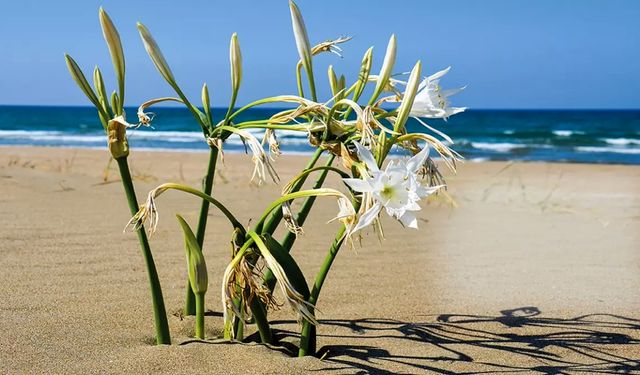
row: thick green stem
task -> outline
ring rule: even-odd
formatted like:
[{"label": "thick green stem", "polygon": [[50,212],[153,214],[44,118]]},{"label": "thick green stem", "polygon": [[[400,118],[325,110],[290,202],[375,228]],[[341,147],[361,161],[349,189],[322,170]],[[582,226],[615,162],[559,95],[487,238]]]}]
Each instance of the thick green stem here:
[{"label": "thick green stem", "polygon": [[257,298],[253,298],[250,304],[251,311],[258,329],[262,343],[272,343],[272,336],[270,327],[267,318],[267,313],[265,305]]},{"label": "thick green stem", "polygon": [[[240,341],[244,341],[244,332],[245,322],[239,316],[234,316],[232,320],[233,329],[234,335],[233,339]],[[240,299],[234,299],[232,303],[233,303],[240,312],[240,316],[245,316],[245,309],[244,304],[242,304]],[[238,286],[237,288],[238,291],[241,292]]]},{"label": "thick green stem", "polygon": [[[314,306],[317,302],[320,292],[332,264],[335,259],[342,244],[345,238],[345,233],[346,229],[344,224],[338,232],[320,269],[317,274],[310,296],[308,300],[309,304]],[[304,320],[301,332],[301,336],[299,354],[300,357],[315,354],[316,342],[316,331],[315,326]]]},{"label": "thick green stem", "polygon": [[[147,270],[152,300],[157,344],[171,344],[170,333],[167,318],[160,282],[144,227],[142,225],[137,231],[137,233]],[[126,156],[116,159],[129,206],[132,215],[136,214],[139,208]]]},{"label": "thick green stem", "polygon": [[195,337],[199,339],[205,339],[204,311],[204,301],[205,293],[200,293],[195,295],[196,314],[195,315]]},{"label": "thick green stem", "polygon": [[[213,146],[210,150],[207,172],[203,181],[203,192],[208,195],[212,195],[211,194],[217,161],[218,149]],[[200,211],[196,236],[197,242],[201,249],[203,248],[210,202],[203,199]],[[195,315],[195,296],[189,284],[189,280],[187,280],[186,291],[184,314],[187,315]]]}]

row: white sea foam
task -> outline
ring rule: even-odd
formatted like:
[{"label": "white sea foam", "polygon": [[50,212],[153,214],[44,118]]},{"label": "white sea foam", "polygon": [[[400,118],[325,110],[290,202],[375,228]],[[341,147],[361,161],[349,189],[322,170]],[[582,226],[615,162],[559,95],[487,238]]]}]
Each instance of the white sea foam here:
[{"label": "white sea foam", "polygon": [[505,130],[504,129],[503,134],[507,135],[511,135],[515,133],[515,130],[507,129],[509,130]]},{"label": "white sea foam", "polygon": [[17,130],[0,130],[0,137],[21,137],[35,135],[49,135],[62,134],[61,132],[55,131],[39,131]]},{"label": "white sea foam", "polygon": [[622,138],[605,138],[601,140],[603,140],[607,143],[613,145],[619,146],[636,145],[640,145],[640,139]]},{"label": "white sea foam", "polygon": [[570,130],[553,130],[552,133],[557,136],[564,137],[570,137],[571,135],[578,134],[586,134],[582,131]]},{"label": "white sea foam", "polygon": [[640,154],[640,148],[631,148],[609,147],[600,147],[582,146],[573,148],[579,152],[589,152],[608,153],[631,154]]},{"label": "white sea foam", "polygon": [[523,144],[505,143],[498,143],[476,142],[471,142],[471,146],[474,148],[488,150],[498,152],[508,152],[512,150],[520,148],[527,147],[528,146]]},{"label": "white sea foam", "polygon": [[[54,131],[1,130],[0,131],[0,139],[24,140],[24,142],[28,142],[69,143],[102,143],[106,142],[106,135],[103,133],[77,134]],[[132,142],[141,141],[158,141],[172,143],[204,143],[204,138],[202,132],[167,131],[137,130],[132,129],[127,132],[128,137]],[[282,145],[287,144],[295,145],[309,143],[305,133],[285,130],[276,132]],[[240,138],[236,136],[232,136],[226,140],[226,144],[233,145],[242,145],[243,143]],[[250,129],[250,132],[261,140],[265,131],[261,129]]]},{"label": "white sea foam", "polygon": [[175,139],[182,139],[183,142],[194,141],[192,142],[203,140],[203,133],[199,131],[193,131],[189,132],[181,131],[166,131],[132,130],[128,130],[127,133],[128,137],[132,138],[134,137],[138,139],[152,139],[165,140],[170,138]]},{"label": "white sea foam", "polygon": [[490,158],[484,157],[475,157],[477,158],[472,158],[468,160],[473,163],[478,163],[488,161],[490,160]]}]

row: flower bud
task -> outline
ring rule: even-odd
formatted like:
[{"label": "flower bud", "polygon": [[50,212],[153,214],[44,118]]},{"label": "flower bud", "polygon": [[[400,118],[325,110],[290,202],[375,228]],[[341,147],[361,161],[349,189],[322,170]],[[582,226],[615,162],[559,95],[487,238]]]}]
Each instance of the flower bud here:
[{"label": "flower bud", "polygon": [[415,65],[411,72],[402,101],[398,109],[398,114],[394,126],[394,131],[402,133],[404,129],[404,126],[409,116],[418,90],[421,72],[421,61],[418,61]]},{"label": "flower bud", "polygon": [[372,64],[372,57],[373,47],[370,47],[365,53],[363,57],[359,74],[353,96],[353,101],[358,101],[363,91],[369,78],[370,73]]},{"label": "flower bud", "polygon": [[370,100],[369,104],[373,104],[382,92],[386,86],[390,76],[391,76],[392,70],[395,63],[396,55],[396,39],[395,35],[392,35],[389,41],[384,59],[373,94]]},{"label": "flower bud", "polygon": [[212,118],[210,102],[210,97],[208,87],[206,83],[204,83],[202,89],[201,93],[202,99],[201,97],[203,107],[206,117],[206,123],[208,126],[212,122]]},{"label": "flower bud", "polygon": [[293,30],[297,48],[301,60],[308,74],[312,71],[312,54],[309,40],[303,18],[296,4],[293,1],[289,1]]},{"label": "flower bud", "polygon": [[94,85],[98,98],[100,104],[103,109],[107,112],[107,101],[108,99],[102,75],[100,69],[96,66],[94,69],[93,77]]},{"label": "flower bud", "polygon": [[339,90],[338,85],[338,80],[335,73],[332,65],[329,65],[328,70],[328,75],[330,87],[332,92],[332,96],[336,96]]},{"label": "flower bud", "polygon": [[104,9],[101,7],[99,11],[99,18],[105,40],[108,46],[118,83],[119,87],[120,101],[119,106],[121,109],[124,105],[124,91],[125,63],[123,50],[119,34],[110,18]]},{"label": "flower bud", "polygon": [[68,69],[72,77],[86,96],[96,107],[100,107],[99,101],[95,93],[89,84],[87,80],[82,71],[73,58],[67,54],[65,54],[65,58]]},{"label": "flower bud", "polygon": [[336,98],[336,100],[340,100],[344,98],[346,93],[345,91],[346,87],[346,79],[344,75],[341,75],[339,80],[338,81],[338,90],[339,92],[342,91],[338,98]]},{"label": "flower bud", "polygon": [[144,44],[146,50],[153,62],[156,67],[160,73],[170,85],[177,86],[173,75],[166,60],[165,59],[159,47],[154,39],[146,27],[142,23],[138,22],[137,27]]},{"label": "flower bud", "polygon": [[120,111],[119,100],[119,98],[116,92],[117,91],[113,91],[111,96],[111,100],[110,101],[112,110],[114,114],[119,115],[123,115],[122,111]]},{"label": "flower bud", "polygon": [[235,96],[239,89],[241,81],[242,75],[242,57],[237,35],[238,34],[234,33],[231,38],[230,45],[230,54],[231,76],[232,90]]}]

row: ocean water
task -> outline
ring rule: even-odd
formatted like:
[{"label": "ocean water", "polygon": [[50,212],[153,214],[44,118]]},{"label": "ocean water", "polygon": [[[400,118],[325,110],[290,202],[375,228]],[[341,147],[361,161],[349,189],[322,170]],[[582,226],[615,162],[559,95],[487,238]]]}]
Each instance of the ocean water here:
[{"label": "ocean water", "polygon": [[[432,120],[429,124],[447,133],[454,141],[453,148],[469,160],[561,161],[566,162],[640,164],[640,110],[613,111],[537,110],[470,110],[446,120]],[[93,107],[0,106],[0,145],[103,148],[106,144],[106,139]],[[128,131],[131,149],[181,150],[204,151],[208,148],[197,125],[187,110],[182,108],[155,108],[154,128]],[[308,152],[312,151],[305,136],[296,132],[278,131],[282,152]],[[252,109],[239,116],[238,121],[264,118],[282,109]],[[245,151],[238,137],[232,137],[226,142],[225,151]],[[407,127],[411,131],[422,131],[427,130],[415,120],[410,120]],[[216,109],[213,114],[216,119],[223,118],[223,109]],[[130,118],[134,118],[136,110],[131,108],[127,110]]]}]

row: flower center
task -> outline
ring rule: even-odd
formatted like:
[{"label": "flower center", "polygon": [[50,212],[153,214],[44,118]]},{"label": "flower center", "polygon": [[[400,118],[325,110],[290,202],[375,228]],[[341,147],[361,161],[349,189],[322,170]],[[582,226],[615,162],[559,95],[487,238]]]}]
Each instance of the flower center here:
[{"label": "flower center", "polygon": [[381,197],[382,197],[387,200],[389,200],[392,198],[393,198],[395,191],[394,187],[390,185],[385,185],[380,192]]}]

